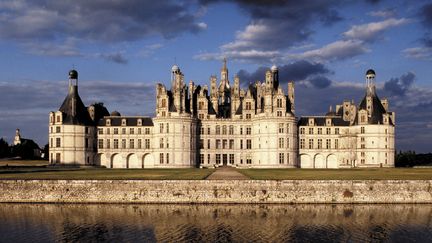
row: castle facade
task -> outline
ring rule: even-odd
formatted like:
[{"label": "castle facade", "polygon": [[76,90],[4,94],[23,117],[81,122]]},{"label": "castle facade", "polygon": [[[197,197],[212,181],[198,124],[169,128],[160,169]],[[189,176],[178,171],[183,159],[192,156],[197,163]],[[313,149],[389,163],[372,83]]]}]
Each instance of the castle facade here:
[{"label": "castle facade", "polygon": [[109,113],[102,103],[96,103],[86,107],[78,94],[78,73],[75,69],[69,72],[69,92],[59,110],[55,112],[50,112],[49,129],[50,159],[51,164],[72,164],[104,166],[108,168],[180,168],[220,166],[224,165],[249,168],[343,168],[366,167],[394,167],[394,141],[395,113],[388,111],[388,99],[379,100],[375,88],[375,72],[369,69],[366,75],[367,90],[364,98],[358,106],[351,102],[345,102],[323,116],[310,116],[297,119],[295,115],[294,82],[288,82],[286,93],[280,84],[278,68],[274,66],[266,72],[264,82],[255,82],[242,90],[237,75],[233,82],[229,80],[227,64],[225,59],[218,80],[216,76],[210,76],[210,87],[197,85],[193,82],[185,83],[183,74],[177,65],[173,66],[171,72],[171,89],[167,89],[163,84],[156,84],[156,117],[133,116],[123,116],[117,111]]}]

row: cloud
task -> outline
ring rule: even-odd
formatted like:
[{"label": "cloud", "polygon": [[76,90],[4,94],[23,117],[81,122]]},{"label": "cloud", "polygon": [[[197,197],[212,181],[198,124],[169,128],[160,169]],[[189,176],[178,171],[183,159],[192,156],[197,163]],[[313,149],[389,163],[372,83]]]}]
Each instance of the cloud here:
[{"label": "cloud", "polygon": [[203,53],[195,55],[194,58],[196,59],[205,61],[210,60],[222,60],[223,58],[227,58],[231,60],[248,61],[262,62],[266,62],[269,60],[278,58],[282,55],[277,51],[267,51],[249,50],[246,50],[242,51],[226,51],[219,53]]},{"label": "cloud", "polygon": [[388,81],[384,83],[384,89],[388,91],[392,94],[398,96],[404,96],[407,92],[414,82],[415,78],[416,77],[414,73],[410,72],[409,72],[399,77],[401,78],[393,78]]},{"label": "cloud", "polygon": [[165,38],[172,38],[184,32],[196,33],[206,28],[206,24],[198,21],[193,9],[186,3],[181,3],[174,1],[127,0],[123,1],[105,1],[67,0],[63,1],[49,0],[24,0],[17,2],[10,0],[5,0],[0,7],[0,35],[3,39],[24,40],[49,40],[54,41],[71,37],[83,40],[105,42],[117,42],[138,40],[148,36],[159,35]]},{"label": "cloud", "polygon": [[362,41],[352,40],[339,40],[324,46],[320,48],[311,50],[298,54],[289,54],[287,58],[305,59],[323,62],[333,61],[340,60],[344,60],[359,55],[369,52],[369,49],[367,49]]},{"label": "cloud", "polygon": [[352,26],[349,30],[343,33],[343,35],[345,38],[364,41],[369,42],[375,41],[383,32],[389,28],[394,27],[408,23],[410,20],[403,18],[399,19],[391,18],[389,19],[378,22],[374,22],[366,24],[360,25],[356,25]]},{"label": "cloud", "polygon": [[420,11],[420,15],[423,21],[424,26],[429,29],[431,29],[432,21],[432,3],[428,3],[430,4],[425,4],[425,5],[421,7]]},{"label": "cloud", "polygon": [[331,80],[324,76],[317,76],[310,79],[309,80],[309,81],[314,87],[319,88],[321,89],[326,88],[331,85]]},{"label": "cloud", "polygon": [[100,54],[100,58],[101,57],[106,60],[112,62],[120,64],[127,64],[128,62],[128,61],[124,56],[122,53],[118,52],[116,53],[104,54]]},{"label": "cloud", "polygon": [[[286,83],[291,80],[296,81],[300,81],[305,80],[308,78],[313,78],[317,75],[329,74],[332,72],[326,68],[323,64],[319,63],[313,63],[306,61],[302,60],[278,67],[279,73],[280,83],[282,84]],[[253,72],[249,72],[245,70],[240,70],[237,74],[239,77],[242,84],[247,84],[259,80],[263,80],[265,77],[265,72],[270,68],[266,67],[259,67]],[[316,79],[315,82],[311,82],[311,85],[324,87],[325,83],[323,79],[320,80]]]},{"label": "cloud", "polygon": [[386,9],[384,10],[372,11],[367,14],[374,17],[389,18],[396,16],[396,12],[395,9]]},{"label": "cloud", "polygon": [[418,47],[408,48],[402,51],[402,52],[405,57],[414,59],[423,60],[429,61],[432,60],[432,46],[430,47]]}]

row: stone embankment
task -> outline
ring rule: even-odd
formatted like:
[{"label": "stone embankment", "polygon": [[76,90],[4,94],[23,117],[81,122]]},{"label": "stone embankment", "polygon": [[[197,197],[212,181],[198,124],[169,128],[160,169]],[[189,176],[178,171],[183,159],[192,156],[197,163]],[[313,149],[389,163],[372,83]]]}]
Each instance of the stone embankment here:
[{"label": "stone embankment", "polygon": [[281,181],[267,180],[0,180],[0,202],[68,203],[432,203],[432,180],[285,180]]}]

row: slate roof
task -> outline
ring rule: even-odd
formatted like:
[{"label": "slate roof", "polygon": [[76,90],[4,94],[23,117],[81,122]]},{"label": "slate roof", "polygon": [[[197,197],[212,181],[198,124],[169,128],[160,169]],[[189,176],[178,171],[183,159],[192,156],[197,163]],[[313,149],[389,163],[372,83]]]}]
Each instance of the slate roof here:
[{"label": "slate roof", "polygon": [[128,117],[106,116],[98,122],[98,126],[106,126],[106,120],[109,119],[111,120],[111,126],[121,126],[122,120],[125,119],[126,119],[126,126],[138,126],[138,119],[141,119],[142,121],[142,126],[154,126],[152,119],[149,117]]},{"label": "slate roof", "polygon": [[[372,113],[368,121],[368,124],[383,124],[383,115],[387,113],[381,102],[379,98],[376,94],[372,94]],[[366,100],[367,96],[367,93],[359,105],[359,110],[367,110]],[[358,118],[356,114],[355,124],[359,123],[358,122]],[[390,124],[394,125],[393,124],[393,120],[392,122],[390,117]]]},{"label": "slate roof", "polygon": [[328,117],[322,116],[314,117],[316,116],[312,117],[301,117],[299,120],[298,125],[301,126],[308,126],[308,124],[309,118],[313,118],[315,123],[314,122],[315,126],[326,126],[326,119],[329,118],[332,120],[332,125],[335,126],[349,126],[350,124],[350,122],[348,121],[344,121],[342,117],[338,116]]},{"label": "slate roof", "polygon": [[89,114],[87,109],[84,105],[78,93],[78,86],[70,86],[68,94],[65,99],[59,110],[63,113],[63,124],[72,125],[93,125],[93,122]]}]

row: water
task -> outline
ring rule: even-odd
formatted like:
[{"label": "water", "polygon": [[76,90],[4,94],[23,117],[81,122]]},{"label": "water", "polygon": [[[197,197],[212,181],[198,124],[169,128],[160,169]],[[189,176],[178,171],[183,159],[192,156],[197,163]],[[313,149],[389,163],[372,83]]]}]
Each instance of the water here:
[{"label": "water", "polygon": [[66,205],[44,204],[0,204],[0,242],[102,242],[106,241],[115,242],[432,242],[432,205],[88,205],[72,204]]}]

